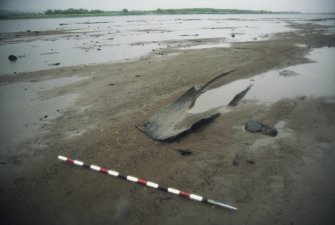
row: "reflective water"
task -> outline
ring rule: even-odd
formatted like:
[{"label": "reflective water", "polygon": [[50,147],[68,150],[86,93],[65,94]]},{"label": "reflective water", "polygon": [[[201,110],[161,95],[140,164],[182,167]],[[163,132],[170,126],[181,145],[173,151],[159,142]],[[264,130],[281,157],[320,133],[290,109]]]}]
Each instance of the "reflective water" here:
[{"label": "reflective water", "polygon": [[196,49],[200,49],[215,48],[227,48],[231,47],[231,44],[227,43],[219,43],[217,44],[210,44],[200,45],[185,47],[180,48],[181,50]]},{"label": "reflective water", "polygon": [[[334,64],[335,60],[335,48],[330,48],[327,47],[323,48],[313,49],[307,57],[314,62],[300,65],[292,66],[279,70],[273,70],[253,77],[248,79],[243,79],[235,81],[221,87],[214,89],[208,91],[198,97],[193,108],[188,112],[197,113],[207,111],[210,109],[228,105],[228,104],[234,96],[251,84],[253,85],[250,90],[244,98],[245,101],[252,101],[261,104],[271,104],[285,98],[293,98],[301,96],[314,97],[335,97],[335,68]],[[287,73],[287,71],[291,71],[295,75],[289,76],[282,76],[283,72]]]},{"label": "reflective water", "polygon": [[[50,35],[42,35],[26,37],[14,37],[10,40],[0,40],[0,74],[9,74],[53,68],[55,63],[60,63],[59,67],[74,65],[96,63],[111,62],[135,58],[148,53],[157,48],[164,48],[168,45],[163,41],[172,40],[180,40],[214,38],[218,38],[222,40],[219,44],[227,46],[230,42],[256,41],[270,38],[275,33],[289,31],[288,22],[319,23],[334,24],[334,20],[328,19],[330,15],[306,14],[284,15],[164,15],[156,16],[150,15],[138,16],[102,17],[74,18],[39,19],[13,20],[0,20],[0,33],[35,31],[44,31],[51,30],[66,31],[66,34]],[[10,54],[21,56],[16,62],[12,63],[7,59]],[[326,20],[316,20],[321,18]]]},{"label": "reflective water", "polygon": [[1,120],[0,133],[0,137],[1,149],[6,149],[13,146],[26,139],[33,136],[35,131],[43,125],[56,118],[62,115],[63,110],[69,106],[74,100],[77,94],[68,94],[45,100],[41,100],[39,96],[39,92],[48,90],[74,83],[83,79],[79,77],[69,77],[67,78],[56,79],[38,82],[4,83],[0,85],[0,116]]}]

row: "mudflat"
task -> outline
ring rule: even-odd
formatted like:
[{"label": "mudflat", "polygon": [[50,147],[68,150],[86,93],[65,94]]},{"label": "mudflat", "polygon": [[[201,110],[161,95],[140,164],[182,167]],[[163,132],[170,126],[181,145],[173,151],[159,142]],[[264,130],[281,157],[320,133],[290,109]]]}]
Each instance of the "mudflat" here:
[{"label": "mudflat", "polygon": [[[162,143],[151,139],[134,127],[145,122],[151,115],[172,102],[192,86],[204,83],[221,73],[233,69],[237,70],[213,83],[212,88],[243,78],[248,78],[263,72],[309,62],[305,55],[313,48],[334,47],[335,39],[334,34],[324,34],[316,25],[294,25],[296,29],[290,32],[280,33],[266,41],[233,43],[230,48],[217,48],[180,50],[168,47],[163,55],[154,52],[137,60],[118,63],[67,67],[15,75],[0,76],[1,86],[16,85],[29,92],[32,85],[56,79],[75,79],[67,84],[45,89],[37,87],[34,97],[26,101],[47,101],[57,98],[72,96],[68,104],[61,109],[51,107],[55,118],[43,112],[35,112],[40,118],[41,126],[33,129],[24,141],[6,144],[1,153],[0,169],[1,183],[0,189],[1,219],[3,224],[211,224],[334,224],[335,188],[335,109],[334,98],[319,97],[315,98],[302,96],[292,99],[283,99],[271,105],[262,105],[246,100],[229,112],[222,114],[208,125],[172,143]],[[116,170],[125,174],[148,179],[159,184],[202,195],[237,207],[239,211],[231,211],[183,199],[176,196],[65,164],[56,159],[58,155],[63,155]],[[245,122],[251,117],[278,128],[279,133],[275,138],[244,131]],[[192,149],[192,155],[183,156],[177,149]],[[11,122],[0,133],[11,132]],[[22,112],[26,108],[16,108]]]}]

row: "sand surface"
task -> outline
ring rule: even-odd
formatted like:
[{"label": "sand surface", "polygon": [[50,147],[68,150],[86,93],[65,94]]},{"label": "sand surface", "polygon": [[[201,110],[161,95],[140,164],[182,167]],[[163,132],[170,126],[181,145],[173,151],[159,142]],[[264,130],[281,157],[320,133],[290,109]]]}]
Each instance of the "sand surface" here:
[{"label": "sand surface", "polygon": [[[220,48],[180,50],[172,48],[166,49],[163,55],[155,52],[138,60],[118,63],[68,67],[16,75],[0,76],[1,86],[16,85],[29,95],[28,101],[49,103],[49,111],[26,111],[38,118],[39,122],[25,125],[24,138],[14,143],[5,140],[1,151],[0,170],[1,182],[0,186],[1,224],[233,224],[335,224],[335,189],[335,108],[334,99],[301,97],[294,99],[284,99],[272,105],[261,105],[245,100],[231,111],[223,114],[207,126],[173,143],[163,143],[152,140],[134,127],[144,122],[155,112],[176,99],[191,86],[204,83],[222,72],[234,69],[238,69],[215,83],[212,88],[242,78],[250,77],[266,71],[309,62],[305,57],[311,48],[335,47],[335,35],[325,35],[314,25],[295,25],[297,30],[287,33],[281,33],[266,41],[234,43],[228,48]],[[199,194],[237,207],[239,211],[235,212],[183,199],[172,195],[65,164],[57,160],[57,155],[63,155],[116,170],[128,175],[146,178],[159,184]],[[244,125],[249,118],[257,119],[269,125],[276,126],[279,132],[276,138],[245,132]],[[74,78],[60,85],[42,89],[38,84],[55,79]],[[193,155],[183,156],[178,152],[179,148],[192,149]],[[11,122],[0,133],[11,132]],[[52,99],[65,98],[53,104]],[[17,107],[18,111],[25,112],[25,108]]]}]

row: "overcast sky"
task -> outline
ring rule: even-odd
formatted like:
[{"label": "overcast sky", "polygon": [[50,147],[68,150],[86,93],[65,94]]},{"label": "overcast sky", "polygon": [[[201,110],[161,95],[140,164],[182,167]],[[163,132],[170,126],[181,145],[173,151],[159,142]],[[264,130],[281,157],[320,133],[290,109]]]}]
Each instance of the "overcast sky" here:
[{"label": "overcast sky", "polygon": [[335,12],[335,0],[0,0],[0,10],[7,10],[30,11],[43,11],[47,9],[55,9],[78,8],[92,9],[115,10],[119,10],[126,8],[130,10],[134,10],[138,9],[143,10],[147,9],[168,8],[227,8],[244,9],[259,10],[259,9],[275,11],[289,11],[312,12]]}]

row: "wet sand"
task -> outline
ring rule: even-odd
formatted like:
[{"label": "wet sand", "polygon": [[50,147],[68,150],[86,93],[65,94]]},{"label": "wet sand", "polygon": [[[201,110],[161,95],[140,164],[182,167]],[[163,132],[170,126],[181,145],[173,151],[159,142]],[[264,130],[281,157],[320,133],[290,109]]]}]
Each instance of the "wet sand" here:
[{"label": "wet sand", "polygon": [[[135,61],[107,64],[68,67],[16,75],[0,76],[1,86],[14,85],[30,90],[30,85],[54,79],[73,77],[83,79],[63,85],[32,92],[34,101],[48,102],[55,98],[76,96],[66,104],[49,104],[49,111],[58,115],[45,118],[45,111],[35,112],[38,116],[34,133],[23,141],[10,144],[1,150],[0,173],[1,178],[0,195],[1,214],[0,221],[5,224],[212,224],[334,224],[335,156],[335,109],[334,98],[306,98],[284,99],[271,105],[261,105],[245,100],[231,111],[221,115],[211,124],[173,143],[162,143],[152,140],[134,127],[150,118],[151,114],[173,101],[191,86],[204,83],[222,72],[237,68],[234,72],[214,84],[211,88],[243,78],[247,78],[271,70],[309,62],[305,56],[312,48],[335,47],[335,35],[323,35],[316,25],[295,25],[298,30],[279,34],[269,40],[254,42],[233,43],[230,48],[220,48],[179,50],[172,48],[166,50],[169,54],[161,55],[156,52]],[[64,155],[109,168],[131,175],[146,178],[165,186],[169,186],[199,194],[236,206],[240,210],[235,212],[198,203],[117,179],[67,165],[57,160],[57,155]],[[277,126],[279,133],[276,138],[245,132],[244,125],[249,118],[259,119],[266,124]],[[178,148],[192,149],[193,154],[189,156],[179,155]],[[28,134],[34,122],[26,124]]]}]

